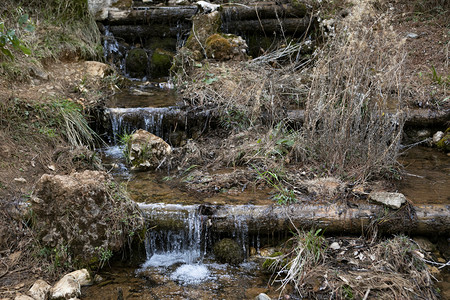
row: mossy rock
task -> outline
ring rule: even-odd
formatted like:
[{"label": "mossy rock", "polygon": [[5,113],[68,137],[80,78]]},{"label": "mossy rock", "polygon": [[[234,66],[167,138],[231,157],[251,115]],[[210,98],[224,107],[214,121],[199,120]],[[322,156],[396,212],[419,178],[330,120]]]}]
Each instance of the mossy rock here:
[{"label": "mossy rock", "polygon": [[193,24],[191,32],[186,42],[185,47],[192,51],[202,51],[206,42],[206,39],[219,31],[222,22],[219,12],[215,11],[215,12],[207,14],[194,16],[192,20]]},{"label": "mossy rock", "polygon": [[245,52],[248,50],[245,41],[240,37],[235,35],[229,34],[217,34],[217,33],[208,37],[206,41],[206,51],[208,58],[213,58],[217,60],[227,60],[231,59],[235,57],[246,57]]},{"label": "mossy rock", "polygon": [[270,269],[273,264],[277,259],[276,258],[284,254],[281,252],[276,252],[270,255],[271,258],[268,258],[263,262],[262,267],[265,269]]},{"label": "mossy rock", "polygon": [[450,128],[447,128],[447,129],[444,134],[444,135],[436,144],[437,147],[442,150],[446,152],[450,152]]},{"label": "mossy rock", "polygon": [[294,7],[296,12],[299,16],[305,16],[307,13],[307,8],[305,3],[299,0],[293,0],[292,3],[292,7]]},{"label": "mossy rock", "polygon": [[159,77],[168,76],[170,68],[171,68],[174,55],[172,52],[168,51],[158,48],[153,53],[151,59],[151,73],[152,77]]},{"label": "mossy rock", "polygon": [[138,48],[136,48],[129,51],[127,56],[126,59],[126,69],[128,73],[129,73],[131,77],[143,77],[147,75],[148,58],[147,53],[144,49]]},{"label": "mossy rock", "polygon": [[230,54],[232,49],[232,45],[228,39],[219,34],[214,34],[209,37],[206,41],[206,48],[207,56],[219,60],[224,60],[229,59]]},{"label": "mossy rock", "polygon": [[237,242],[231,239],[225,238],[215,244],[213,248],[214,254],[217,260],[222,263],[228,263],[234,265],[236,265],[244,261],[244,254],[242,249]]}]

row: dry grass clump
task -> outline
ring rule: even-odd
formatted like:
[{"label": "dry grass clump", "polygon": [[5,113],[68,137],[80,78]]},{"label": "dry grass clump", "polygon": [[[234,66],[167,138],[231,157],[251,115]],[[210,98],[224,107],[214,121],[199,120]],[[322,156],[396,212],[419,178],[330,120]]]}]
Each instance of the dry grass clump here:
[{"label": "dry grass clump", "polygon": [[433,285],[433,278],[427,266],[418,254],[420,249],[406,236],[399,236],[368,246],[365,241],[360,239],[339,239],[340,249],[333,249],[326,246],[331,243],[317,231],[312,230],[308,232],[300,232],[292,239],[294,243],[290,251],[276,259],[278,266],[275,281],[280,283],[281,294],[291,286],[302,297],[312,299],[438,299],[438,295]]},{"label": "dry grass clump", "polygon": [[332,174],[337,174],[347,179],[364,181],[372,176],[388,172],[395,166],[405,117],[402,112],[402,93],[401,80],[404,55],[402,50],[403,42],[396,34],[388,29],[381,19],[373,22],[365,19],[363,24],[371,24],[363,27],[360,21],[353,25],[351,32],[347,27],[348,23],[336,24],[336,36],[322,48],[316,65],[313,70],[313,78],[306,105],[305,120],[302,139],[298,141],[297,148],[303,161],[327,169]]},{"label": "dry grass clump", "polygon": [[275,69],[269,66],[255,65],[242,62],[234,62],[226,64],[204,62],[194,69],[190,77],[191,83],[183,85],[183,98],[191,104],[198,106],[214,106],[224,128],[240,131],[256,125],[262,124],[272,126],[278,123],[286,117],[286,107],[302,105],[307,94],[307,89],[300,76],[293,73],[291,69]]},{"label": "dry grass clump", "polygon": [[[53,0],[49,1],[41,0],[25,1],[5,0],[0,8],[0,22],[4,22],[7,30],[15,30],[16,36],[32,51],[28,57],[17,51],[12,51],[15,57],[14,61],[3,55],[0,55],[0,73],[4,75],[5,79],[26,81],[30,79],[33,68],[40,68],[52,61],[57,60],[99,59],[102,54],[100,34],[94,19],[90,14],[85,0]],[[28,16],[29,22],[35,28],[30,32],[23,30],[17,21],[24,15]]]}]

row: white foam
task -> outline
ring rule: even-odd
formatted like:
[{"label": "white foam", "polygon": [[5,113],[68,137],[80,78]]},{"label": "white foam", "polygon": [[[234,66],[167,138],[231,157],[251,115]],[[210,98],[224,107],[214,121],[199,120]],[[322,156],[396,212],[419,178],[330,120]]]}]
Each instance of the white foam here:
[{"label": "white foam", "polygon": [[210,273],[208,269],[205,265],[201,264],[186,264],[177,268],[176,271],[169,277],[173,280],[178,281],[182,284],[186,285],[193,284],[198,284],[203,282],[209,278]]},{"label": "white foam", "polygon": [[168,267],[173,265],[177,263],[186,263],[191,262],[197,258],[198,254],[194,251],[184,251],[182,252],[170,252],[158,254],[154,254],[142,265],[142,269],[150,267]]}]

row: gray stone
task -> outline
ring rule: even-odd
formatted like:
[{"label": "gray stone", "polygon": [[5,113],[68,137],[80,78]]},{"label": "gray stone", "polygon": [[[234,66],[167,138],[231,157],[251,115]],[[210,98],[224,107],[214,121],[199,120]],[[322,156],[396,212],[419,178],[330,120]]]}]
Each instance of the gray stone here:
[{"label": "gray stone", "polygon": [[341,248],[338,242],[334,242],[328,247],[334,250],[339,250]]},{"label": "gray stone", "polygon": [[444,136],[444,132],[440,131],[437,131],[433,136],[433,143],[435,143],[435,144],[439,142]]},{"label": "gray stone", "polygon": [[133,169],[143,169],[154,168],[158,167],[164,158],[171,154],[172,148],[164,140],[159,137],[144,130],[138,129],[131,137],[128,146],[128,153]]},{"label": "gray stone", "polygon": [[260,293],[259,295],[255,297],[255,300],[271,300],[271,298],[267,295],[264,293]]},{"label": "gray stone", "polygon": [[35,300],[46,300],[48,297],[50,292],[51,286],[45,281],[41,279],[38,279],[33,285],[28,292],[28,295],[32,297]]},{"label": "gray stone", "polygon": [[[95,263],[100,259],[101,251],[119,251],[127,241],[128,230],[133,231],[140,230],[136,228],[131,228],[132,224],[138,224],[142,226],[143,221],[135,204],[124,195],[106,172],[94,171],[86,171],[79,173],[73,173],[69,175],[54,175],[44,174],[37,183],[35,196],[31,200],[31,208],[35,217],[35,223],[38,233],[38,237],[44,246],[53,248],[66,245],[73,260],[77,260],[80,265],[88,266]],[[127,223],[119,221],[123,219]]]},{"label": "gray stone", "polygon": [[87,269],[82,269],[70,273],[66,275],[68,275],[73,276],[78,282],[81,285],[79,286],[84,286],[91,285],[92,283],[92,279]]},{"label": "gray stone", "polygon": [[418,34],[414,33],[409,33],[405,36],[408,38],[415,39],[419,37]]},{"label": "gray stone", "polygon": [[396,209],[400,208],[402,204],[406,202],[406,198],[403,194],[399,193],[387,192],[371,192],[369,196],[370,199],[376,202],[381,203],[389,207]]},{"label": "gray stone", "polygon": [[77,298],[81,296],[81,288],[79,283],[75,278],[74,276],[70,275],[65,275],[63,278],[58,281],[50,291],[50,299],[53,300],[68,299],[73,298]]}]

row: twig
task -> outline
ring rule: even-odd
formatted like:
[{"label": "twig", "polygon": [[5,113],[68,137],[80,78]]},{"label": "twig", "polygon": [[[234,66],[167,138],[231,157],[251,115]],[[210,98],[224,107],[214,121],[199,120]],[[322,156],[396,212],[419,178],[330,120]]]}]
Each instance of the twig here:
[{"label": "twig", "polygon": [[368,288],[362,300],[367,300],[369,294],[371,289],[369,288]]},{"label": "twig", "polygon": [[9,271],[9,266],[3,261],[1,261],[3,265],[7,266],[6,267],[6,271],[2,274],[1,273],[0,278],[4,277]]}]

